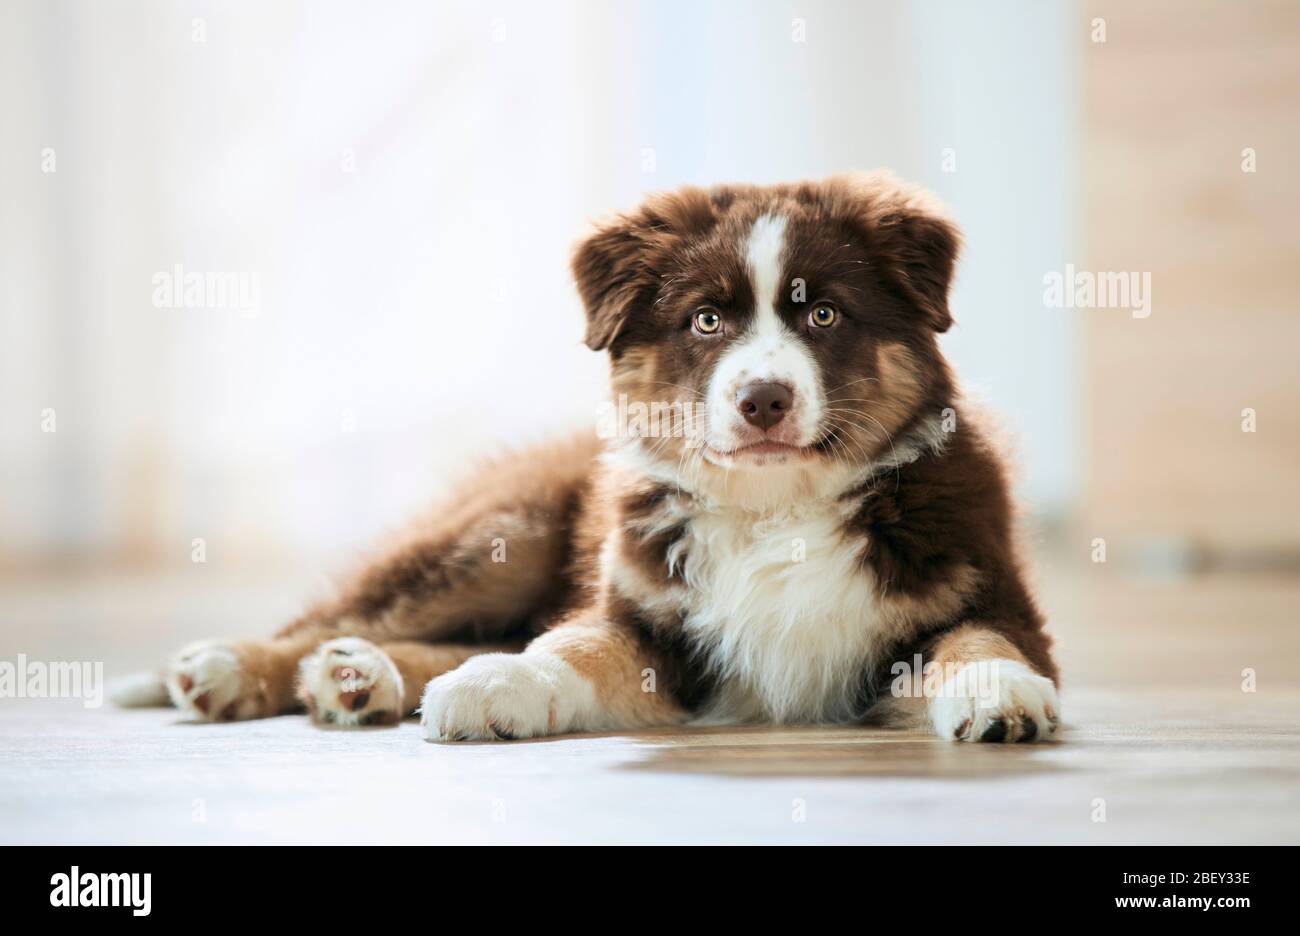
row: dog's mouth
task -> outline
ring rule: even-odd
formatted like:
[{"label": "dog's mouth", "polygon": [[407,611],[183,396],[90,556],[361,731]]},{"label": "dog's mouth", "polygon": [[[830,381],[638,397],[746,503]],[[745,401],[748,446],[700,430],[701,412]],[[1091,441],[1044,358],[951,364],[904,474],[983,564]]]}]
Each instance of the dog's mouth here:
[{"label": "dog's mouth", "polygon": [[726,467],[741,464],[752,465],[783,464],[814,459],[820,455],[820,450],[816,444],[801,446],[770,440],[763,440],[725,451],[710,447],[706,448],[706,456],[716,464]]}]

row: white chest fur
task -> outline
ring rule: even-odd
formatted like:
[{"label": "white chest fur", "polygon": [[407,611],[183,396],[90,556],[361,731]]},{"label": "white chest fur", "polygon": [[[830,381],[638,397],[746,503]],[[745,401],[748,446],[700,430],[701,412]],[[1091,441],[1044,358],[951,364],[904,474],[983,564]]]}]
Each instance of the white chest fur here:
[{"label": "white chest fur", "polygon": [[864,667],[875,664],[888,641],[871,574],[860,564],[861,541],[845,535],[842,526],[843,515],[834,503],[822,501],[765,517],[733,508],[695,514],[678,548],[685,557],[686,601],[684,625],[722,679],[721,690],[701,719],[709,721],[771,720],[781,722],[842,720],[852,715],[858,703]]}]

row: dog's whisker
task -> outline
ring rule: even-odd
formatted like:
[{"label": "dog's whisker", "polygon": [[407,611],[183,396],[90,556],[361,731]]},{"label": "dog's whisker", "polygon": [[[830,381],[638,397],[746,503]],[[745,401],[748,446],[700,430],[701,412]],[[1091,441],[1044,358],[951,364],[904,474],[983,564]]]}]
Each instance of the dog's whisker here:
[{"label": "dog's whisker", "polygon": [[825,391],[828,395],[858,383],[871,381],[880,382],[879,378],[873,377],[864,377],[836,386]]}]

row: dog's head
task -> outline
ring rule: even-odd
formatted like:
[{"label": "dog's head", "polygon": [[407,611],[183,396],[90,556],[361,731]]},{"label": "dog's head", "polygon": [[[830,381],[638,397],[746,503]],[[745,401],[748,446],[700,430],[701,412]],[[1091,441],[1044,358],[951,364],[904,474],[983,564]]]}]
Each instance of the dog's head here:
[{"label": "dog's head", "polygon": [[946,299],[960,241],[955,229],[926,194],[880,173],[836,177],[824,182],[760,187],[689,188],[649,198],[640,208],[598,228],[576,251],[572,269],[588,315],[587,345],[611,353],[614,398],[637,413],[634,447],[640,458],[670,472],[764,478],[764,483],[787,484],[798,474],[852,471],[888,454],[894,439],[947,404],[952,384],[935,339],[952,324]]}]

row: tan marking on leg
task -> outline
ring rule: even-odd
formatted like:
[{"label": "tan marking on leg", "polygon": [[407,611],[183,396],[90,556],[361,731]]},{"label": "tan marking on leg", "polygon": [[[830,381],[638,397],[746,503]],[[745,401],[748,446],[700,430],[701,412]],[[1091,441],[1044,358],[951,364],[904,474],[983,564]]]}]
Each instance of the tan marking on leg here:
[{"label": "tan marking on leg", "polygon": [[313,649],[317,641],[310,638],[285,638],[262,641],[241,641],[230,644],[237,657],[247,685],[256,698],[258,713],[263,717],[287,713],[298,709],[295,693],[298,661]]},{"label": "tan marking on leg", "polygon": [[486,653],[518,653],[525,647],[522,642],[479,645],[459,644],[431,644],[412,642],[389,642],[378,645],[386,653],[401,674],[403,683],[403,714],[409,714],[419,706],[423,691],[429,681],[456,668],[471,657]]},{"label": "tan marking on leg", "polygon": [[1028,665],[1028,661],[1018,648],[1004,636],[986,626],[974,622],[959,626],[941,637],[936,643],[931,658],[939,666],[954,666],[982,660],[1009,659]]},{"label": "tan marking on leg", "polygon": [[615,723],[628,726],[666,725],[681,723],[686,713],[671,699],[661,692],[644,691],[644,670],[654,671],[656,688],[667,683],[661,664],[632,631],[617,624],[596,620],[594,614],[577,621],[561,625],[531,643],[526,653],[549,653],[561,658],[594,687],[598,702]]}]

